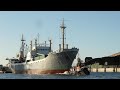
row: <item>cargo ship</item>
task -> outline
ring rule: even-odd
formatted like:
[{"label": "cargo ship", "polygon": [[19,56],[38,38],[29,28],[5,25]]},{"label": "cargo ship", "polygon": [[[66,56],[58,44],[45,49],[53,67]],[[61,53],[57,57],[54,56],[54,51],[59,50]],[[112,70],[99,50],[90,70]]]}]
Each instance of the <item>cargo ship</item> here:
[{"label": "cargo ship", "polygon": [[65,71],[69,71],[72,66],[72,64],[79,50],[79,49],[74,47],[72,48],[68,48],[68,44],[65,44],[65,30],[66,26],[64,24],[64,18],[60,27],[62,32],[62,44],[59,44],[59,48],[57,51],[53,51],[52,52],[51,47],[52,44],[50,39],[49,41],[49,45],[47,45],[45,41],[44,45],[37,44],[37,39],[35,39],[35,44],[33,48],[32,41],[31,42],[30,47],[31,47],[29,51],[28,51],[26,55],[24,54],[25,52],[25,47],[24,49],[25,45],[23,36],[22,34],[22,38],[21,40],[22,44],[20,50],[19,58],[16,58],[8,59],[9,61],[9,66],[12,71],[12,73],[21,74],[51,74],[64,73]]}]

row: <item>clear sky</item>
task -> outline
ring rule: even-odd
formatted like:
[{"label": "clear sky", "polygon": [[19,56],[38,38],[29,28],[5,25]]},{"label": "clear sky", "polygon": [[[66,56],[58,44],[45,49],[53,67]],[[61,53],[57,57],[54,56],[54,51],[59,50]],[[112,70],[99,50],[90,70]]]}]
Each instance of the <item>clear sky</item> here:
[{"label": "clear sky", "polygon": [[21,43],[21,35],[23,34],[27,44],[29,45],[30,44],[30,40],[34,40],[35,37],[36,39],[38,32],[40,40],[39,38],[40,43],[42,43],[46,40],[48,44],[48,38],[52,38],[52,47],[53,51],[58,49],[59,45],[60,42],[61,44],[60,35],[60,25],[62,21],[62,17],[63,18],[65,19],[66,31],[66,43],[68,43],[70,48],[71,47],[75,47],[79,48],[79,55],[82,60],[86,59],[84,58],[90,56],[94,58],[106,56],[119,52],[120,52],[120,12],[118,11],[0,11],[0,64],[4,65],[8,62],[4,59],[9,58],[16,57],[16,55],[19,51],[19,50]]}]

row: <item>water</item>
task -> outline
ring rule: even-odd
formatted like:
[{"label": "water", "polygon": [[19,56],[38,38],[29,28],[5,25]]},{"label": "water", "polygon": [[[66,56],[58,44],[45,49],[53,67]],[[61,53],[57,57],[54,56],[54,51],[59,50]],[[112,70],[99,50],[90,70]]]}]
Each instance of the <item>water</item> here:
[{"label": "water", "polygon": [[40,75],[32,75],[24,74],[20,74],[6,73],[0,74],[0,79],[120,79],[120,72],[105,72],[107,73],[101,72],[91,72],[90,75],[84,75],[80,76],[74,75],[64,75],[62,74],[58,75],[60,74],[52,75],[44,75],[46,74]]}]

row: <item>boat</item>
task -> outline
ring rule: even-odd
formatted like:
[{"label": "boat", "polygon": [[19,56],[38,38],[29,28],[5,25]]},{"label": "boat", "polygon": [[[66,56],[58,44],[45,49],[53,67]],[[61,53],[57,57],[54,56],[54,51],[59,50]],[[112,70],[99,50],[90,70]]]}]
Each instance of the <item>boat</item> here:
[{"label": "boat", "polygon": [[70,75],[90,75],[90,71],[89,71],[87,66],[84,65],[84,62],[83,64],[80,58],[81,57],[77,57],[77,62],[76,66],[71,67],[70,71],[69,72]]},{"label": "boat", "polygon": [[3,66],[2,71],[2,73],[12,73],[11,69],[7,66]]},{"label": "boat", "polygon": [[19,58],[6,59],[9,60],[9,67],[11,68],[12,72],[12,73],[21,74],[49,74],[64,73],[65,71],[69,71],[75,58],[76,58],[77,52],[78,54],[79,49],[74,47],[70,48],[68,48],[68,44],[65,44],[65,30],[66,26],[64,24],[64,18],[60,27],[62,32],[62,44],[63,45],[59,44],[59,47],[57,51],[55,51],[51,50],[51,46],[52,44],[50,39],[49,42],[49,47],[46,43],[46,40],[45,43],[43,45],[37,44],[37,39],[35,39],[35,45],[33,48],[32,41],[31,42],[30,46],[31,48],[27,54],[25,56],[24,52],[25,54],[25,47],[23,35],[22,36],[22,40],[21,38],[22,44],[20,50],[20,54],[18,56]]}]

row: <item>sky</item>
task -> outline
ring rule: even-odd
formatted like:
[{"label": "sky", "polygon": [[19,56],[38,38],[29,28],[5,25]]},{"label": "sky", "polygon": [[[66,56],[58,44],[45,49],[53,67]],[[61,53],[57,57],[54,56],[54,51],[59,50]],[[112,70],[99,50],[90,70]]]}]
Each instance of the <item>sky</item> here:
[{"label": "sky", "polygon": [[67,47],[71,48],[74,47],[79,48],[79,56],[84,62],[85,57],[90,57],[95,58],[107,56],[115,53],[120,52],[120,11],[0,11],[0,64],[5,65],[9,62],[8,61],[4,59],[9,58],[16,57],[16,54],[20,52],[19,51],[21,44],[21,39],[22,33],[24,36],[25,42],[29,47],[30,43],[30,39],[34,41],[35,37],[36,39],[39,32],[39,43],[44,43],[46,40],[49,45],[48,39],[52,39],[52,50],[54,51],[58,49],[59,47],[59,43],[61,43],[61,35],[60,26],[62,22],[63,17],[66,28],[66,42],[69,46]]}]

